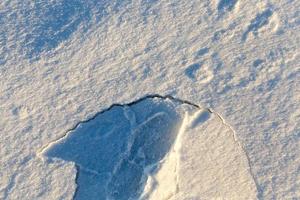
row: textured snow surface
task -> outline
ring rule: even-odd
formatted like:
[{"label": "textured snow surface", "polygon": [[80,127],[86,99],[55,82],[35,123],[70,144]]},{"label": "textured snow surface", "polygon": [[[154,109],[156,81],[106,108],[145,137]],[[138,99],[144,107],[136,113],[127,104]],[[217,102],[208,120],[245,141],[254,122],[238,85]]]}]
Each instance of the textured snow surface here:
[{"label": "textured snow surface", "polygon": [[[39,155],[43,150],[65,136],[79,123],[87,120],[114,104],[124,104],[136,101],[150,94],[171,95],[179,99],[183,99],[213,111],[205,120],[201,120],[194,126],[189,125],[176,132],[176,138],[165,152],[163,165],[155,173],[150,170],[141,195],[146,198],[163,199],[162,192],[174,194],[174,187],[177,192],[172,198],[177,199],[208,199],[300,199],[300,29],[300,2],[296,0],[270,0],[266,1],[216,0],[167,1],[145,0],[132,1],[126,0],[61,0],[41,1],[1,0],[0,5],[0,189],[0,199],[72,199],[78,186],[76,160],[50,158]],[[185,118],[188,125],[195,113],[185,116],[179,111],[182,124]],[[174,174],[178,174],[179,191],[173,184]],[[233,164],[231,168],[219,164],[227,160]],[[180,163],[176,173],[171,172],[176,162]],[[172,125],[174,116],[172,108],[169,114]],[[152,179],[161,184],[153,188]],[[195,182],[184,182],[195,176]],[[98,182],[98,177],[92,180],[83,180]],[[202,168],[209,165],[214,167],[208,169]],[[245,164],[245,157],[250,165]],[[203,180],[208,184],[202,186]],[[200,148],[192,148],[194,144]]]}]

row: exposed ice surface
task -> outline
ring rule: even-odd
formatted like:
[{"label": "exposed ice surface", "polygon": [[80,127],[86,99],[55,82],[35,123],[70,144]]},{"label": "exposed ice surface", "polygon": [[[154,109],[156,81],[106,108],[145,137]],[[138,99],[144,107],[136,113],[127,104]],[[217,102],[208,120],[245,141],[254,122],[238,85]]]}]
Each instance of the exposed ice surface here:
[{"label": "exposed ice surface", "polygon": [[[75,160],[47,158],[41,155],[41,150],[69,133],[74,127],[114,104],[126,104],[151,94],[169,95],[192,102],[204,108],[210,108],[223,119],[204,114],[180,135],[182,126],[171,146],[162,157],[163,162],[158,171],[148,176],[140,197],[159,199],[161,191],[178,192],[172,198],[195,199],[206,189],[206,198],[223,198],[238,199],[247,199],[243,192],[236,197],[232,191],[240,191],[247,186],[249,194],[257,193],[252,199],[300,199],[300,92],[299,88],[300,82],[300,28],[299,1],[270,0],[266,1],[216,0],[166,1],[144,0],[139,1],[119,0],[66,0],[40,1],[2,0],[0,4],[0,187],[0,199],[72,199],[77,187],[77,169]],[[171,183],[175,173],[171,173],[178,160],[182,163],[176,172],[186,177],[210,174],[200,179],[224,189],[218,191],[203,187],[197,182],[186,188],[184,179],[179,179],[179,188],[190,189],[191,196],[186,196]],[[249,175],[243,173],[245,154],[248,158],[256,190],[251,186],[237,183],[241,180],[228,167],[217,164],[225,160],[234,161],[238,158],[233,168],[245,178]],[[193,142],[203,149],[210,140],[202,134],[186,134],[191,133],[203,133],[212,129],[211,136],[221,142],[208,145],[209,151],[187,147]],[[198,157],[211,158],[212,171],[204,171]],[[197,165],[197,170],[185,166],[176,155],[181,152],[193,168]],[[101,178],[85,179],[96,187]],[[221,146],[226,154],[207,154],[215,149],[221,152]],[[220,181],[230,179],[228,189]],[[231,140],[225,136],[234,133]],[[154,183],[160,183],[158,187],[153,187]],[[192,115],[183,119],[192,119]],[[147,171],[152,173],[151,166]],[[220,174],[224,170],[229,173]],[[110,128],[107,124],[107,134]],[[87,170],[87,174],[94,172]]]}]

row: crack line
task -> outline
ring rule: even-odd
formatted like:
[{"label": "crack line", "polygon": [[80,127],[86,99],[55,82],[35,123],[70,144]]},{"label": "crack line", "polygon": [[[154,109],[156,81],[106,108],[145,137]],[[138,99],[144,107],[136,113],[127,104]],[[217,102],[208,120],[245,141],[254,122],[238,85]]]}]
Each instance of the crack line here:
[{"label": "crack line", "polygon": [[222,121],[222,123],[226,126],[231,130],[234,141],[236,142],[241,149],[244,154],[245,154],[247,163],[249,170],[249,172],[254,183],[256,190],[257,195],[256,195],[258,200],[258,184],[255,178],[251,165],[250,158],[242,143],[237,139],[237,136],[235,131],[231,125],[227,123],[223,117],[221,117],[221,115],[215,111],[209,108],[208,107],[209,112],[216,114],[218,118]]}]

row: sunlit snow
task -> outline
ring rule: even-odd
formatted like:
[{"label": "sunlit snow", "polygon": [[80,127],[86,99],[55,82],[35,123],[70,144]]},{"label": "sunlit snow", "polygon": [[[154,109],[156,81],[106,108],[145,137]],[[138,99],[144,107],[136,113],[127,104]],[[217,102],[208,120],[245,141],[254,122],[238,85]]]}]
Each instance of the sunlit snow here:
[{"label": "sunlit snow", "polygon": [[0,199],[96,199],[128,199],[132,198],[161,200],[208,199],[300,199],[300,52],[300,2],[296,0],[243,1],[239,0],[174,0],[170,1],[144,0],[133,1],[125,0],[1,0],[0,6]]}]

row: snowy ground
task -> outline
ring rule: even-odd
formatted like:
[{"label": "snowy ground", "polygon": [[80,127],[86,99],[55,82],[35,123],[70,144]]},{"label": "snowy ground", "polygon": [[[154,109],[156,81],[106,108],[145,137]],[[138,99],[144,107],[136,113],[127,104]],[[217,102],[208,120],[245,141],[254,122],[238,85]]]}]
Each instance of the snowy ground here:
[{"label": "snowy ground", "polygon": [[[196,104],[202,109],[211,111],[208,117],[193,126],[193,114],[179,119],[189,119],[184,131],[175,129],[177,136],[164,154],[163,163],[158,171],[150,175],[149,181],[144,182],[142,197],[157,199],[171,198],[176,199],[213,199],[217,198],[238,199],[300,199],[300,28],[300,2],[296,0],[252,1],[230,0],[194,1],[120,0],[65,0],[41,1],[2,0],[0,4],[0,193],[0,199],[72,199],[78,189],[78,169],[74,163],[63,159],[50,158],[40,152],[63,137],[79,123],[90,119],[115,104],[127,104],[152,94],[167,95]],[[182,176],[177,186],[173,186],[174,173],[169,172],[179,162]],[[151,177],[159,182],[159,187],[151,187]],[[181,161],[177,155],[185,153],[186,159]],[[172,193],[171,197],[162,195],[162,191]],[[225,161],[231,163],[232,169],[225,165]],[[137,114],[149,111],[149,106]],[[211,186],[212,190],[205,190],[204,186]],[[204,166],[210,166],[208,171]],[[194,196],[184,196],[189,193]]]}]

